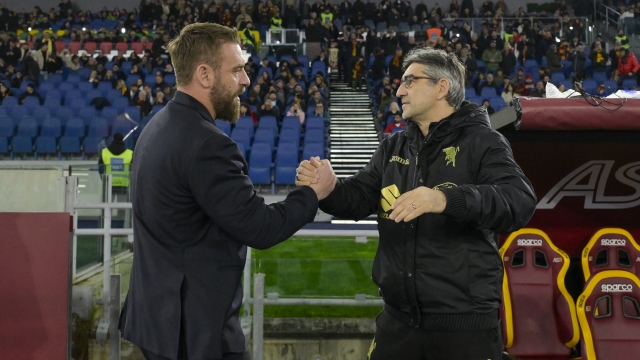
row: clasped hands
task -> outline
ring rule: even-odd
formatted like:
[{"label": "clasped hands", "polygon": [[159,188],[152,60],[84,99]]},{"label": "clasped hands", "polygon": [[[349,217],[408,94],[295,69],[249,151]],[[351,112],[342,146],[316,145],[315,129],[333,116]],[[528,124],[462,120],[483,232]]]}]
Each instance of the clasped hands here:
[{"label": "clasped hands", "polygon": [[[392,211],[389,218],[397,223],[402,221],[407,222],[412,220],[425,213],[442,213],[446,206],[446,197],[441,191],[422,186],[399,196],[391,207]],[[322,160],[318,157],[314,157],[309,160],[302,161],[296,171],[296,186],[309,186],[316,192],[319,200],[323,200],[334,190],[337,180],[330,163],[329,160]]]}]

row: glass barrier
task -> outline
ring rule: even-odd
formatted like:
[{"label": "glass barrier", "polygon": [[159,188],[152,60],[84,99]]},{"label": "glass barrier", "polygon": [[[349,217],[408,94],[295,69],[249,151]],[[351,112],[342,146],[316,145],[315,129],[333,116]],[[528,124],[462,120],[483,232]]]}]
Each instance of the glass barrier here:
[{"label": "glass barrier", "polygon": [[264,42],[268,45],[283,44],[298,44],[301,42],[300,33],[299,29],[270,29],[267,31],[266,42]]}]

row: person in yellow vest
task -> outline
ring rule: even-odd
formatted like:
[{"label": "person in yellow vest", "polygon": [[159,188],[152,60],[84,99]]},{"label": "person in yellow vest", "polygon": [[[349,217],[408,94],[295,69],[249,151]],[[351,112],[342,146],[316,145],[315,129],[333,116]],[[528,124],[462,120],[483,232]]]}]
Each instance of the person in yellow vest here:
[{"label": "person in yellow vest", "polygon": [[328,22],[332,22],[333,20],[334,15],[330,11],[331,9],[327,6],[326,8],[325,6],[324,12],[320,14],[322,24],[324,24]]},{"label": "person in yellow vest", "polygon": [[275,41],[281,42],[285,39],[282,38],[282,21],[283,21],[278,12],[274,11],[270,23],[272,42],[277,42]]},{"label": "person in yellow vest", "polygon": [[123,194],[126,195],[130,183],[129,178],[130,167],[133,157],[133,151],[126,148],[123,135],[121,133],[117,133],[113,136],[113,140],[109,146],[103,149],[99,161],[99,165],[104,165],[104,174],[112,175],[112,184],[114,196]]}]

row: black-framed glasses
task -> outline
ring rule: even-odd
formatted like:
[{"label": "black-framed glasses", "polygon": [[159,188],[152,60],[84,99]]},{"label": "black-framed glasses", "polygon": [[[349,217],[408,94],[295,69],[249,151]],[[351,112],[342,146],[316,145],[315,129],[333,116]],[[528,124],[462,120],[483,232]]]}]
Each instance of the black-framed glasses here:
[{"label": "black-framed glasses", "polygon": [[402,81],[401,79],[401,84],[403,83],[407,89],[409,89],[414,81],[417,80],[424,79],[437,80],[439,80],[431,77],[421,76],[406,76]]}]

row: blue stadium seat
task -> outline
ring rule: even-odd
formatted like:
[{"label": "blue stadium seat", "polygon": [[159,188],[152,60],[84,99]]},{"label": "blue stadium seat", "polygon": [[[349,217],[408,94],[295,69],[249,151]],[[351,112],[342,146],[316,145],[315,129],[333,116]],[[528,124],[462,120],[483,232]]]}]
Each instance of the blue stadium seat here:
[{"label": "blue stadium seat", "polygon": [[114,89],[113,84],[109,81],[103,81],[98,84],[97,90],[99,90],[103,96],[107,96],[106,95],[109,91]]},{"label": "blue stadium seat", "polygon": [[256,131],[254,141],[254,146],[258,143],[267,143],[272,151],[274,151],[273,150],[275,146],[275,136],[272,129],[270,128],[258,128]]},{"label": "blue stadium seat", "polygon": [[238,147],[239,151],[245,159],[247,158],[246,149],[245,151],[244,145],[240,143],[236,143],[236,144]]},{"label": "blue stadium seat", "polygon": [[173,87],[176,83],[176,78],[174,74],[167,74],[166,76],[165,74],[164,80],[169,86]]},{"label": "blue stadium seat", "polygon": [[112,125],[118,115],[118,110],[115,108],[110,106],[106,106],[108,107],[103,108],[101,113],[101,117],[105,119],[109,125]]},{"label": "blue stadium seat", "polygon": [[565,91],[571,89],[573,89],[573,85],[571,81],[569,80],[561,80],[557,86],[564,85],[565,89]]},{"label": "blue stadium seat", "polygon": [[86,107],[81,108],[78,113],[77,116],[83,119],[85,126],[88,126],[96,114],[96,112],[95,108],[90,106],[86,106]]},{"label": "blue stadium seat", "polygon": [[66,98],[67,93],[72,90],[76,90],[75,85],[76,84],[66,82],[62,82],[58,87],[58,91],[61,93],[62,97],[62,98]]},{"label": "blue stadium seat", "polygon": [[606,73],[604,72],[594,72],[592,77],[595,82],[599,85],[604,83],[607,79]]},{"label": "blue stadium seat", "polygon": [[127,106],[124,112],[128,115],[130,119],[137,123],[141,122],[141,113],[139,108],[135,106]]},{"label": "blue stadium seat", "polygon": [[33,153],[33,142],[32,137],[26,136],[14,136],[12,142],[12,154],[29,154]]},{"label": "blue stadium seat", "polygon": [[89,124],[87,136],[90,137],[105,138],[109,136],[109,131],[108,124],[104,118],[95,116],[93,116]]},{"label": "blue stadium seat", "polygon": [[480,97],[482,97],[484,99],[492,97],[497,95],[496,89],[492,87],[486,87],[481,90]]},{"label": "blue stadium seat", "polygon": [[15,125],[19,125],[18,124],[24,116],[29,116],[29,110],[27,107],[21,106],[17,106],[13,108],[13,109],[10,113]]},{"label": "blue stadium seat", "polygon": [[271,129],[274,137],[277,135],[278,131],[278,127],[276,119],[274,116],[261,116],[259,120],[258,126],[258,130],[263,129]]},{"label": "blue stadium seat", "polygon": [[95,98],[103,97],[103,95],[101,91],[97,89],[92,89],[88,91],[87,90],[85,97],[86,100],[88,104],[89,103]]},{"label": "blue stadium seat", "polygon": [[86,156],[91,156],[99,153],[105,146],[103,137],[95,137],[87,136],[83,142],[83,151]]},{"label": "blue stadium seat", "polygon": [[40,136],[49,137],[60,137],[62,131],[61,126],[60,120],[56,117],[47,117],[43,122],[41,127]]},{"label": "blue stadium seat", "polygon": [[246,128],[239,127],[235,126],[231,132],[231,137],[236,143],[241,144],[242,144],[244,148],[247,152],[251,150],[251,136],[249,130]]},{"label": "blue stadium seat", "polygon": [[77,98],[73,98],[69,101],[65,101],[65,104],[69,104],[67,105],[73,110],[74,114],[78,115],[82,109],[87,108],[88,103],[86,99],[79,97]]},{"label": "blue stadium seat", "polygon": [[229,136],[231,135],[231,124],[227,121],[216,119],[215,121],[215,125],[222,131]]},{"label": "blue stadium seat", "polygon": [[66,92],[64,101],[64,105],[66,106],[70,106],[71,102],[74,100],[79,98],[84,100],[82,92],[76,89],[71,89]]},{"label": "blue stadium seat", "polygon": [[324,131],[317,129],[310,129],[305,132],[305,136],[304,138],[305,144],[316,143],[322,144],[324,148],[325,141],[324,136]]},{"label": "blue stadium seat", "polygon": [[79,138],[85,136],[85,128],[84,124],[83,119],[75,117],[77,118],[72,118],[67,121],[64,130],[64,137],[74,137]]},{"label": "blue stadium seat", "polygon": [[53,154],[57,153],[57,145],[55,137],[45,136],[41,136],[36,139],[36,150],[38,155],[43,154]]},{"label": "blue stadium seat", "polygon": [[154,105],[152,108],[151,114],[155,114],[164,108],[165,105],[164,104],[162,105]]},{"label": "blue stadium seat", "polygon": [[551,74],[551,78],[550,79],[552,84],[557,85],[555,86],[559,85],[560,81],[564,80],[566,79],[564,73],[560,72],[555,72]]},{"label": "blue stadium seat", "polygon": [[125,82],[128,88],[130,88],[132,84],[136,83],[139,78],[140,80],[140,75],[136,74],[129,74],[126,79]]},{"label": "blue stadium seat", "polygon": [[51,113],[48,107],[42,105],[38,105],[34,110],[32,115],[36,118],[38,125],[42,125],[43,121],[51,115]]},{"label": "blue stadium seat", "polygon": [[60,148],[60,153],[63,155],[76,155],[80,154],[81,149],[80,148],[80,138],[71,136],[63,136],[60,140],[59,144]]},{"label": "blue stadium seat", "polygon": [[273,79],[273,73],[271,68],[267,67],[262,67],[258,70],[257,77],[261,77],[263,72],[267,72],[269,75],[269,77]]},{"label": "blue stadium seat", "polygon": [[114,99],[116,100],[112,103],[112,107],[116,109],[118,113],[118,114],[123,113],[129,104],[129,100],[128,97],[121,97],[121,98]]},{"label": "blue stadium seat", "polygon": [[55,114],[56,116],[57,117],[61,120],[62,124],[66,124],[68,120],[74,117],[73,111],[70,107],[66,106],[62,106],[57,109],[57,110]]},{"label": "blue stadium seat", "polygon": [[17,131],[16,136],[30,137],[32,138],[38,135],[38,126],[35,117],[31,116],[24,116],[17,125]]},{"label": "blue stadium seat", "polygon": [[636,80],[634,79],[626,79],[622,81],[622,86],[621,84],[622,89],[626,90],[630,89],[634,89],[638,87],[638,84]]},{"label": "blue stadium seat", "polygon": [[70,83],[77,84],[81,81],[82,81],[79,74],[69,74],[66,80],[66,82]]},{"label": "blue stadium seat", "polygon": [[268,144],[264,143],[255,143],[251,151],[249,165],[249,177],[254,184],[271,184],[272,155],[272,151]]},{"label": "blue stadium seat", "polygon": [[89,78],[91,73],[91,69],[85,67],[81,67],[83,68],[78,69],[77,73],[80,77],[81,79],[85,79]]},{"label": "blue stadium seat", "polygon": [[472,87],[467,87],[469,88],[465,88],[465,99],[469,99],[468,98],[477,96],[475,89]]},{"label": "blue stadium seat", "polygon": [[323,145],[318,143],[311,143],[305,145],[303,151],[302,159],[306,160],[310,159],[312,157],[319,157],[322,159],[326,158]]},{"label": "blue stadium seat", "polygon": [[136,125],[136,124],[131,121],[123,116],[119,116],[113,121],[112,126],[111,134],[114,134],[119,133],[126,136]]},{"label": "blue stadium seat", "polygon": [[49,74],[48,80],[46,81],[54,84],[57,85],[63,82],[63,79],[62,74],[54,73],[53,74]]},{"label": "blue stadium seat", "polygon": [[0,116],[0,138],[8,138],[13,136],[14,134],[15,126],[12,118],[8,116]]},{"label": "blue stadium seat", "polygon": [[55,84],[51,82],[47,81],[40,84],[38,88],[38,92],[44,97],[42,98],[46,98],[49,91],[55,89]]},{"label": "blue stadium seat", "polygon": [[591,80],[587,79],[588,80],[583,80],[582,86],[585,92],[593,95],[597,94],[598,83],[594,80]]},{"label": "blue stadium seat", "polygon": [[287,116],[283,118],[282,125],[282,130],[289,129],[294,129],[298,131],[298,135],[300,132],[300,122],[298,118],[299,117],[291,116]]},{"label": "blue stadium seat", "polygon": [[45,101],[44,105],[47,105],[57,103],[58,107],[61,103],[62,95],[60,91],[57,89],[52,89],[48,91],[45,97]]},{"label": "blue stadium seat", "polygon": [[249,130],[249,134],[253,137],[254,131],[253,118],[250,116],[241,116],[236,123],[234,128],[244,128]]},{"label": "blue stadium seat", "polygon": [[305,122],[305,129],[308,130],[315,129],[319,129],[323,131],[324,132],[325,131],[325,127],[323,118],[316,116],[312,116],[308,118],[307,118]]},{"label": "blue stadium seat", "polygon": [[275,181],[276,185],[291,185],[295,184],[295,179],[296,169],[299,163],[298,152],[298,147],[292,143],[285,143],[279,145],[276,157],[275,170]]},{"label": "blue stadium seat", "polygon": [[497,113],[499,111],[506,106],[504,99],[500,96],[495,96],[490,98],[489,97],[490,104],[494,109]]},{"label": "blue stadium seat", "polygon": [[94,89],[93,83],[91,83],[87,81],[82,81],[77,84],[77,90],[78,90],[85,94]]},{"label": "blue stadium seat", "polygon": [[2,102],[2,107],[6,108],[6,112],[10,114],[14,108],[18,106],[18,98],[14,96],[10,96],[5,98],[4,98]]},{"label": "blue stadium seat", "polygon": [[297,130],[289,128],[283,128],[280,133],[279,142],[279,146],[285,143],[289,142],[294,144],[297,150],[298,147],[299,149],[300,143],[300,135],[299,130]]},{"label": "blue stadium seat", "polygon": [[482,98],[478,96],[475,97],[472,97],[467,100],[471,102],[472,103],[474,103],[480,105],[482,104]]},{"label": "blue stadium seat", "polygon": [[122,92],[120,89],[111,89],[106,95],[107,100],[112,104],[114,103],[115,99],[123,97]]}]

